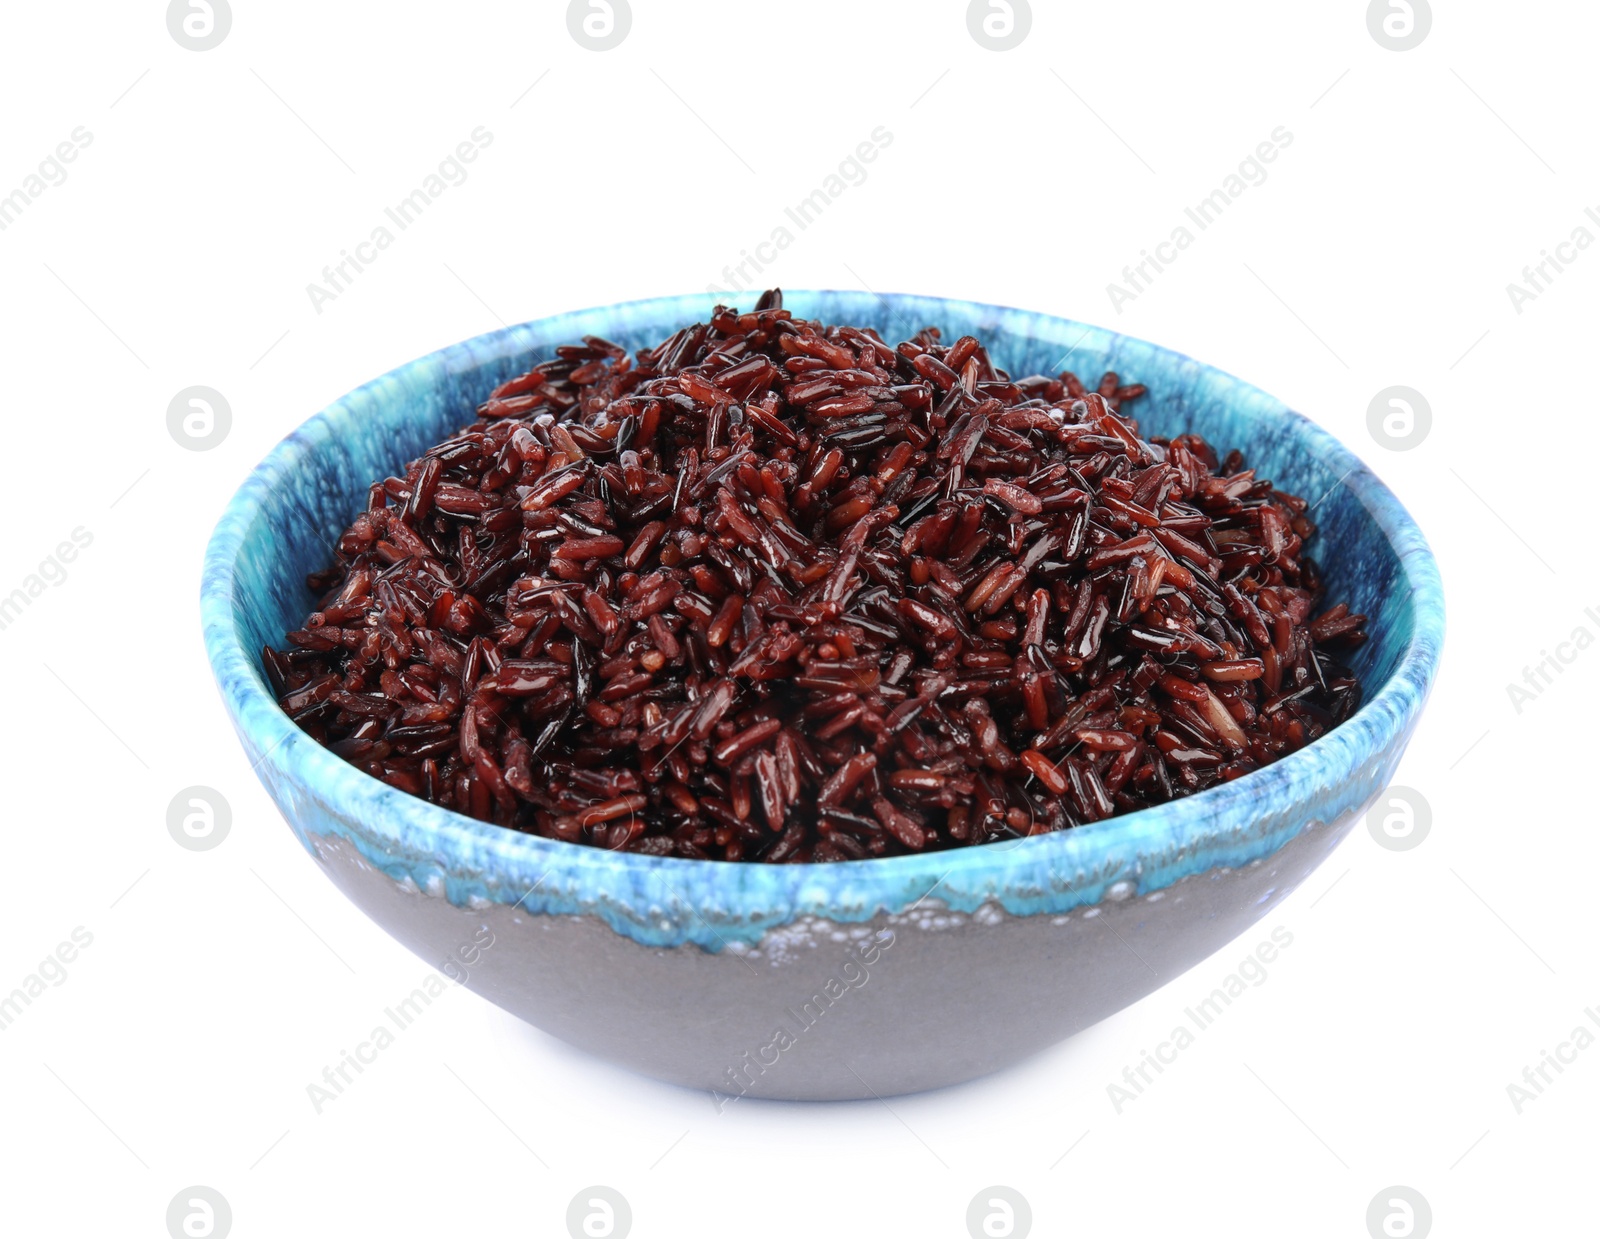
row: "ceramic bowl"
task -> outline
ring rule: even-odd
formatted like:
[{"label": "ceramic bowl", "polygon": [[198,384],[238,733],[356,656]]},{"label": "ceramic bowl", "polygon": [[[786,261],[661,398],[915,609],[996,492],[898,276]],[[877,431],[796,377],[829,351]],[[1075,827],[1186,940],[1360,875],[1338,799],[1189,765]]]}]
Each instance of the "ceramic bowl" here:
[{"label": "ceramic bowl", "polygon": [[784,302],[799,315],[872,326],[896,341],[927,325],[980,337],[1011,374],[1116,371],[1151,388],[1136,412],[1147,434],[1201,433],[1216,445],[1240,448],[1260,474],[1316,502],[1317,541],[1330,595],[1369,615],[1372,636],[1354,658],[1366,702],[1349,721],[1289,758],[1218,788],[1164,806],[1041,837],[930,854],[822,865],[735,864],[619,854],[518,833],[432,806],[356,770],[300,732],[272,700],[259,655],[308,613],[307,572],[326,567],[336,537],[364,504],[367,487],[460,426],[491,387],[591,332],[635,350],[709,314],[712,295],[636,301],[522,324],[438,351],[363,386],[315,416],[271,451],[230,502],[208,548],[202,591],[205,643],[227,710],[255,769],[307,851],[349,899],[429,964],[552,1035],[650,1076],[709,1091],[719,1106],[739,1095],[807,1100],[881,1097],[964,1081],[1016,1062],[1127,1006],[1206,958],[1268,913],[1323,860],[1391,779],[1435,676],[1444,625],[1440,578],[1423,536],[1395,496],[1341,443],[1269,395],[1185,356],[1093,326],[1020,310],[919,296],[789,291]]}]

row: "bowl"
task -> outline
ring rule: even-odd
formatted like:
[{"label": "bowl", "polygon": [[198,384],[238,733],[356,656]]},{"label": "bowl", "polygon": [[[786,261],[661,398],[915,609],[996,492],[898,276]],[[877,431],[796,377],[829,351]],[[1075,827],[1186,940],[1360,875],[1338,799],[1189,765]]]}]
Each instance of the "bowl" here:
[{"label": "bowl", "polygon": [[1392,493],[1335,438],[1255,387],[1181,355],[1092,325],[1020,310],[921,296],[815,291],[784,294],[796,315],[875,327],[891,341],[936,324],[949,340],[971,332],[1011,374],[1116,371],[1151,388],[1137,414],[1147,435],[1196,431],[1315,505],[1318,555],[1330,595],[1369,615],[1371,638],[1353,656],[1365,702],[1353,717],[1304,749],[1231,783],[1172,803],[1043,836],[943,852],[829,864],[737,864],[610,852],[503,829],[410,797],[349,765],[300,731],[277,706],[264,677],[259,651],[301,623],[311,604],[304,577],[330,563],[334,541],[364,504],[367,488],[460,426],[492,387],[588,333],[637,349],[709,315],[715,296],[666,297],[565,314],[487,334],[409,363],[341,398],[282,441],[242,484],[209,543],[201,591],[205,644],[224,702],[253,767],[310,856],[367,915],[434,968],[552,1035],[649,1076],[708,1091],[719,1108],[742,1096],[813,1100],[882,1097],[971,1080],[1025,1058],[1135,1002],[1207,957],[1266,915],[1320,864],[1388,783],[1423,708],[1441,653],[1444,602],[1436,564],[1419,529]]}]

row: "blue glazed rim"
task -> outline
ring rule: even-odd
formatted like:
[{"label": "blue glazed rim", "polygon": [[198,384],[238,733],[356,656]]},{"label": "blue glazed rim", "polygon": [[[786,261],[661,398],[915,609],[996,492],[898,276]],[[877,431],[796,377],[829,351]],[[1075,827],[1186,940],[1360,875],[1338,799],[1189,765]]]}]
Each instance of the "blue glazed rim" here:
[{"label": "blue glazed rim", "polygon": [[619,933],[650,947],[694,944],[713,953],[733,943],[756,944],[767,930],[809,914],[847,923],[905,911],[931,897],[960,912],[995,903],[1012,915],[1057,915],[1113,897],[1151,893],[1193,875],[1261,860],[1311,824],[1339,821],[1362,809],[1387,783],[1423,708],[1437,670],[1444,632],[1443,592],[1437,566],[1420,529],[1393,493],[1335,437],[1247,383],[1159,346],[1071,320],[1004,307],[912,295],[786,290],[784,304],[809,317],[822,311],[843,321],[867,321],[887,310],[908,322],[979,321],[1024,338],[1056,341],[1068,331],[1082,352],[1096,352],[1135,375],[1139,360],[1203,380],[1211,397],[1248,406],[1251,419],[1288,419],[1272,427],[1318,458],[1358,500],[1390,545],[1411,605],[1411,630],[1393,670],[1353,717],[1308,747],[1229,784],[1158,807],[1045,836],[936,853],[830,864],[770,865],[687,860],[610,852],[538,837],[485,823],[405,794],[351,766],[300,731],[277,706],[242,632],[237,562],[248,535],[277,488],[290,486],[307,460],[367,406],[591,333],[623,338],[631,327],[702,321],[719,297],[704,295],[654,298],[559,315],[489,333],[418,359],[350,392],[279,443],[248,477],[226,508],[206,551],[200,601],[206,650],[228,711],[256,771],[309,851],[315,836],[344,838],[391,877],[463,905],[486,901],[520,905],[533,914],[598,916]]}]

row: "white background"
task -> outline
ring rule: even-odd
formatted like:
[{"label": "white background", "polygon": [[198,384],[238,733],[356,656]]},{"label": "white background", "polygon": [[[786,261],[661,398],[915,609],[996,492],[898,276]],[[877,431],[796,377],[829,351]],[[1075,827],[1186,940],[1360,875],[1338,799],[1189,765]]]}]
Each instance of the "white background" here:
[{"label": "white background", "polygon": [[[1439,4],[1421,45],[1396,53],[1370,36],[1363,2],[1035,6],[1030,34],[1015,51],[986,51],[968,33],[963,3],[634,4],[631,34],[611,52],[580,48],[558,3],[235,3],[231,33],[214,51],[186,51],[168,34],[162,2],[6,6],[0,53],[0,196],[15,190],[78,125],[93,143],[0,234],[7,479],[0,595],[20,586],[77,526],[94,541],[1,635],[7,760],[0,994],[19,984],[78,925],[94,940],[0,1038],[5,1232],[161,1237],[173,1194],[199,1183],[227,1197],[235,1235],[560,1235],[574,1193],[604,1183],[631,1201],[635,1236],[963,1236],[973,1194],[999,1183],[1027,1196],[1037,1234],[1366,1235],[1368,1202],[1395,1183],[1425,1195],[1439,1236],[1591,1232],[1600,1046],[1586,1051],[1518,1114],[1506,1088],[1600,1009],[1594,938],[1593,696],[1600,653],[1585,651],[1519,713],[1506,687],[1581,624],[1596,634],[1593,362],[1600,252],[1587,250],[1519,313],[1506,286],[1600,209],[1591,71],[1600,13],[1591,5]],[[1362,826],[1273,917],[1194,971],[1052,1052],[985,1082],[889,1103],[732,1106],[604,1066],[457,988],[319,1116],[305,1089],[426,972],[319,874],[254,780],[226,723],[201,650],[195,600],[203,545],[230,493],[276,440],[347,389],[415,356],[510,321],[717,282],[880,125],[893,143],[769,269],[776,283],[962,296],[1098,321],[1200,357],[1273,391],[1357,448],[1409,504],[1439,553],[1451,607],[1444,673],[1398,778],[1431,804],[1432,832],[1412,851],[1384,850]],[[1120,1115],[1106,1091],[1277,923],[1295,936],[1268,975]],[[480,125],[494,137],[460,183],[319,314],[305,290]],[[1146,292],[1116,311],[1106,289],[1280,125],[1293,144]],[[183,851],[166,832],[168,801],[194,783],[216,788],[233,807],[232,833],[213,852]],[[186,451],[166,430],[168,401],[194,383],[226,395],[233,428],[214,450]],[[1394,383],[1426,395],[1433,429],[1412,451],[1389,451],[1367,432],[1368,401]],[[953,1037],[1006,1037],[978,1018],[952,1026]]]}]

